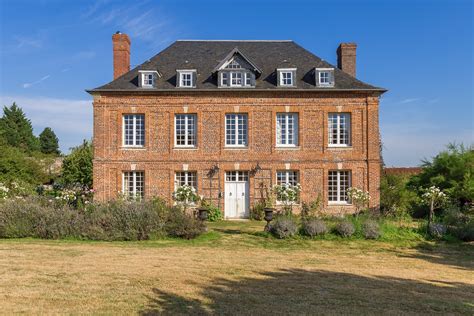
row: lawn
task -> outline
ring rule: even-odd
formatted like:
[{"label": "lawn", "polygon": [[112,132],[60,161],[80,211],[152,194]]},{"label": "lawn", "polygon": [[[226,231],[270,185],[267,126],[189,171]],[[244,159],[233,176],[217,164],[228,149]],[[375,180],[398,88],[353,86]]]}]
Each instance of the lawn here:
[{"label": "lawn", "polygon": [[474,244],[438,243],[415,240],[405,243],[381,241],[347,240],[336,238],[328,240],[311,240],[300,238],[289,240],[278,240],[261,233],[265,224],[256,222],[222,222],[211,225],[208,233],[190,241],[172,239],[141,242],[112,242],[52,241],[28,239],[0,240],[0,313],[121,314],[220,314],[224,315],[251,314],[474,314]]}]

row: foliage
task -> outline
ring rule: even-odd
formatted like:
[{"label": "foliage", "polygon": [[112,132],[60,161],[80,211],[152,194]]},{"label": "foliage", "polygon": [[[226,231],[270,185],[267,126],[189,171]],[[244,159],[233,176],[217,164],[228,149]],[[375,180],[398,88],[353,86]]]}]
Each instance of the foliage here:
[{"label": "foliage", "polygon": [[69,205],[79,208],[88,204],[92,202],[94,190],[89,188],[85,186],[73,185],[65,187],[59,184],[53,185],[41,185],[36,188],[38,195],[46,197],[49,199],[54,199],[58,202],[62,202]]},{"label": "foliage", "polygon": [[270,232],[278,238],[282,239],[294,236],[297,232],[298,228],[297,222],[293,216],[279,215],[274,218],[272,222],[270,222]]},{"label": "foliage", "polygon": [[356,230],[353,223],[347,220],[347,219],[343,219],[345,220],[341,220],[336,226],[335,229],[336,233],[345,238],[350,237],[354,234]]},{"label": "foliage", "polygon": [[463,225],[459,226],[454,229],[455,236],[459,239],[467,242],[471,242],[474,241],[474,219],[471,219],[471,220]]},{"label": "foliage", "polygon": [[423,201],[429,206],[429,210],[428,228],[430,228],[433,221],[434,214],[434,210],[442,206],[443,204],[446,200],[446,194],[445,194],[438,188],[434,186],[431,187],[427,189],[426,189],[422,196]]},{"label": "foliage", "polygon": [[250,210],[249,218],[252,220],[260,221],[264,219],[265,213],[264,208],[265,210],[265,202],[261,201],[260,201],[256,203],[255,204]]},{"label": "foliage", "polygon": [[223,219],[223,215],[221,210],[216,206],[212,204],[211,204],[207,207],[208,213],[208,221],[213,222],[219,221]]},{"label": "foliage", "polygon": [[307,235],[311,237],[322,235],[326,234],[328,231],[328,229],[324,221],[316,218],[306,218],[302,223],[303,232]]},{"label": "foliage", "polygon": [[369,192],[363,191],[362,189],[354,188],[356,187],[352,187],[347,189],[347,193],[348,197],[356,207],[356,212],[358,213],[365,208],[368,207],[368,203],[370,199],[370,197]]},{"label": "foliage", "polygon": [[40,151],[45,154],[51,154],[58,155],[60,154],[59,147],[59,141],[56,135],[53,130],[49,127],[46,127],[39,136],[39,139]]},{"label": "foliage", "polygon": [[187,185],[183,185],[178,187],[177,187],[175,191],[173,193],[173,199],[176,201],[186,210],[189,204],[193,203],[199,200],[197,193],[196,195],[196,190],[194,187]]},{"label": "foliage", "polygon": [[0,204],[0,238],[14,238],[29,237],[55,239],[64,238],[76,238],[94,240],[143,240],[155,238],[166,235],[187,238],[193,238],[202,233],[206,227],[203,223],[178,210],[169,208],[164,201],[157,199],[146,201],[114,201],[102,204],[90,204],[83,208],[78,209],[60,201],[43,197],[29,197],[25,198],[7,200]]},{"label": "foliage", "polygon": [[429,232],[430,236],[437,238],[441,238],[446,234],[447,230],[445,225],[441,223],[431,223],[429,226]]},{"label": "foliage", "polygon": [[380,231],[380,227],[379,225],[376,221],[369,219],[362,224],[362,231],[366,239],[378,239],[381,235]]},{"label": "foliage", "polygon": [[26,116],[22,109],[13,103],[10,107],[4,106],[3,111],[3,115],[0,119],[0,134],[2,134],[2,138],[6,141],[7,145],[21,149],[23,151],[30,152],[39,150],[39,144],[38,139],[34,136],[31,121]]},{"label": "foliage", "polygon": [[311,200],[308,204],[307,202],[302,202],[301,212],[301,216],[302,218],[319,216],[321,211],[322,201],[321,194],[318,194],[317,198],[312,201]]},{"label": "foliage", "polygon": [[198,220],[194,217],[182,211],[177,209],[173,209],[170,213],[166,225],[166,230],[167,234],[173,237],[185,238],[186,239],[191,239],[196,237],[203,233],[206,229],[205,225],[202,221]]},{"label": "foliage", "polygon": [[0,182],[7,184],[14,182],[25,184],[29,184],[26,186],[34,186],[42,183],[48,179],[46,174],[36,159],[29,157],[20,149],[7,145],[2,145],[0,151]]},{"label": "foliage", "polygon": [[93,147],[91,142],[84,140],[82,145],[73,148],[70,154],[66,156],[63,162],[62,171],[62,182],[66,185],[78,185],[91,188],[92,187],[93,155]]},{"label": "foliage", "polygon": [[409,180],[408,176],[385,174],[383,174],[381,179],[380,190],[380,206],[383,215],[389,216],[393,216],[400,219],[404,218],[408,216],[412,207],[417,203],[418,199],[416,192],[407,188],[407,184]]},{"label": "foliage", "polygon": [[455,204],[462,207],[471,205],[474,201],[474,148],[470,146],[466,148],[464,145],[449,144],[446,150],[441,152],[430,161],[427,160],[423,161],[423,169],[420,174],[412,177],[409,184],[412,189],[423,188],[427,188],[433,186],[437,187],[448,195],[452,199]]}]

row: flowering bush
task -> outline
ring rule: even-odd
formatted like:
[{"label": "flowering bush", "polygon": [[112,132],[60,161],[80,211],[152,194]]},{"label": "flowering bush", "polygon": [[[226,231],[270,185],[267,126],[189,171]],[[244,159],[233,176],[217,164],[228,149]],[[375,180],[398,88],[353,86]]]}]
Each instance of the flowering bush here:
[{"label": "flowering bush", "polygon": [[184,210],[186,210],[188,205],[197,201],[198,197],[196,193],[196,189],[194,187],[187,185],[182,185],[177,188],[173,193],[173,199],[179,203],[184,207]]},{"label": "flowering bush", "polygon": [[298,182],[295,186],[289,183],[285,183],[283,184],[274,186],[273,189],[277,196],[278,201],[282,202],[285,206],[286,210],[290,209],[291,212],[291,206],[298,201],[301,190],[301,186]]},{"label": "flowering bush", "polygon": [[70,205],[76,207],[80,207],[88,204],[92,202],[94,190],[89,188],[86,186],[80,186],[80,185],[64,187],[60,185],[42,185],[37,188],[37,192],[40,196],[44,196],[49,198],[50,203],[55,202],[55,203],[64,204]]},{"label": "flowering bush", "polygon": [[436,209],[442,206],[443,204],[447,199],[447,195],[440,190],[439,188],[435,186],[431,186],[431,187],[425,190],[422,196],[423,201],[428,205],[430,209],[429,211],[428,228],[428,232],[430,232],[429,230],[433,220],[434,214],[435,209]]},{"label": "flowering bush", "polygon": [[349,200],[355,205],[356,209],[357,213],[358,212],[363,208],[368,206],[368,202],[370,201],[370,197],[369,192],[364,191],[360,189],[353,187],[347,189],[347,195]]},{"label": "flowering bush", "polygon": [[0,181],[0,199],[7,199],[7,198],[9,195],[9,191],[10,191],[8,187],[2,183]]},{"label": "flowering bush", "polygon": [[27,186],[26,184],[21,184],[15,181],[8,184],[0,182],[0,200],[5,200],[11,198],[21,199],[31,194],[31,192]]}]

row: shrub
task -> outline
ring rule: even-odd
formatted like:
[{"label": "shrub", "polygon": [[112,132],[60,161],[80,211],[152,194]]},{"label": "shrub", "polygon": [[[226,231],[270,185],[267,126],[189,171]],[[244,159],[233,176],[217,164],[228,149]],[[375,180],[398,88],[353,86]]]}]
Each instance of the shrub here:
[{"label": "shrub", "polygon": [[362,228],[363,234],[366,239],[376,239],[380,237],[380,229],[379,225],[376,221],[372,220],[368,219],[370,220],[367,220],[363,223]]},{"label": "shrub", "polygon": [[295,235],[298,229],[296,221],[292,216],[278,216],[271,222],[270,231],[271,233],[278,238],[282,239],[285,238],[291,237]]},{"label": "shrub", "polygon": [[181,238],[190,239],[194,238],[205,232],[206,228],[205,224],[201,221],[190,215],[185,213],[177,209],[175,209],[170,212],[166,225],[166,230],[167,234],[173,237],[177,237]]},{"label": "shrub", "polygon": [[447,230],[445,225],[444,225],[440,223],[431,223],[429,226],[429,234],[433,237],[437,238],[441,238],[445,235]]},{"label": "shrub", "polygon": [[336,225],[335,229],[337,233],[338,234],[343,237],[348,238],[346,237],[350,237],[355,233],[355,229],[354,224],[347,220],[342,220]]},{"label": "shrub", "polygon": [[315,218],[309,218],[303,221],[303,230],[305,234],[312,237],[320,235],[324,235],[328,230],[326,224],[322,220]]},{"label": "shrub", "polygon": [[257,202],[250,210],[250,214],[249,215],[250,219],[260,221],[264,219],[265,214],[264,210],[265,206],[265,203],[261,202]]},{"label": "shrub", "polygon": [[451,206],[447,208],[444,212],[443,223],[448,226],[460,226],[464,225],[469,222],[469,216],[463,213],[459,210],[459,208]]},{"label": "shrub", "polygon": [[211,204],[211,205],[208,206],[208,221],[213,222],[219,221],[223,219],[222,211],[216,206],[215,206]]},{"label": "shrub", "polygon": [[454,228],[452,232],[458,239],[468,242],[474,241],[474,219],[471,219],[470,221],[460,226]]}]

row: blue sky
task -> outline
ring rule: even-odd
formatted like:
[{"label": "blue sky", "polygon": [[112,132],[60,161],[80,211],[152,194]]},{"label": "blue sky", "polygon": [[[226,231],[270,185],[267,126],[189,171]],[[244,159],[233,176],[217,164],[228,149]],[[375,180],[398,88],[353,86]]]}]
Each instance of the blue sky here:
[{"label": "blue sky", "polygon": [[291,39],[331,63],[336,64],[336,48],[340,42],[354,41],[358,44],[357,77],[366,82],[389,89],[381,99],[380,120],[386,165],[403,166],[419,165],[421,158],[432,156],[450,142],[474,143],[473,58],[473,1],[294,1],[101,1],[42,1],[2,0],[0,4],[0,105],[6,105],[15,100],[32,120],[36,134],[49,125],[59,135],[61,148],[64,152],[92,135],[92,114],[91,97],[83,90],[101,85],[112,79],[111,35],[118,30],[128,34],[132,40],[131,59],[132,67],[145,61],[177,39]]}]

